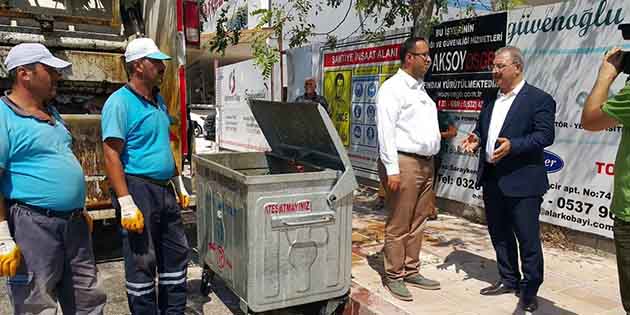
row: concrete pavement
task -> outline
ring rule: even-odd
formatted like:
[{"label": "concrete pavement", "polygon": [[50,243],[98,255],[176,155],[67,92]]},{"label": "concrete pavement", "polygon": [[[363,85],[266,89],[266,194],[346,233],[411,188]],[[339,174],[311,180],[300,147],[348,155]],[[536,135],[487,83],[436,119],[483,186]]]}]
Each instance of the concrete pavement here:
[{"label": "concrete pavement", "polygon": [[[440,214],[439,219],[428,223],[421,255],[423,275],[442,282],[442,290],[430,291],[414,288],[409,288],[414,297],[414,302],[406,302],[393,298],[382,285],[383,259],[381,252],[383,241],[384,211],[375,207],[376,197],[373,193],[365,192],[356,198],[353,222],[353,302],[345,314],[426,314],[459,315],[525,314],[518,307],[518,298],[512,294],[493,297],[480,296],[479,290],[497,280],[495,255],[485,226],[445,214]],[[565,315],[583,314],[588,315],[610,315],[614,314],[625,315],[621,305],[615,259],[612,255],[603,256],[563,249],[544,244],[545,270],[545,280],[539,292],[539,308],[534,314]]]}]

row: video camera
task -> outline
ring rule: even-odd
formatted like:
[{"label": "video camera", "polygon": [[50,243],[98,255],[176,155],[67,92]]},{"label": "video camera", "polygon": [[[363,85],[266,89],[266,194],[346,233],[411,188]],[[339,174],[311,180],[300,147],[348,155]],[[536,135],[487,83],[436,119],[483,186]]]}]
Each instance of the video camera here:
[{"label": "video camera", "polygon": [[[630,74],[630,52],[626,51],[622,51],[622,72],[626,74]],[[623,39],[626,40],[630,40],[630,23],[625,23],[627,24],[620,24],[618,27],[619,30],[621,30]]]}]

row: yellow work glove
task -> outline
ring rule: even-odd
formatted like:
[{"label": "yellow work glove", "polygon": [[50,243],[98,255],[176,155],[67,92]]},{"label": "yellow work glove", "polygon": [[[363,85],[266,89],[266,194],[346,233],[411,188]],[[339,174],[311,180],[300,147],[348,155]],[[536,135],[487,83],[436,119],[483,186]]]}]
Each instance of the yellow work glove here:
[{"label": "yellow work glove", "polygon": [[88,211],[84,209],[83,214],[84,217],[87,225],[88,225],[90,233],[93,233],[93,219],[91,215]]},{"label": "yellow work glove", "polygon": [[182,176],[176,176],[174,180],[174,184],[178,199],[179,203],[182,208],[187,208],[190,204],[190,196],[187,191],[184,185],[183,181]]},{"label": "yellow work glove", "polygon": [[21,253],[19,248],[13,239],[10,232],[7,220],[0,222],[0,276],[6,276],[11,277],[15,276],[18,268],[21,262]]},{"label": "yellow work glove", "polygon": [[131,232],[142,233],[144,226],[144,218],[141,211],[136,205],[131,195],[127,195],[117,199],[121,207],[121,224],[123,228]]}]

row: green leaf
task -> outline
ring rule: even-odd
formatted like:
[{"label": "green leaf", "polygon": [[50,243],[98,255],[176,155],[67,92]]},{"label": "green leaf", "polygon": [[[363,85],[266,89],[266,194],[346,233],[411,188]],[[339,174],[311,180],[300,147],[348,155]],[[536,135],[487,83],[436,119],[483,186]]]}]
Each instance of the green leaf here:
[{"label": "green leaf", "polygon": [[[259,21],[255,28],[256,34],[252,43],[252,51],[256,65],[260,68],[264,76],[268,78],[272,73],[274,64],[280,60],[280,50],[276,47],[270,47],[267,43],[271,36],[286,38],[289,48],[298,47],[308,43],[314,34],[326,36],[328,46],[333,47],[347,38],[339,38],[332,32],[313,34],[317,31],[320,32],[310,20],[311,14],[320,15],[323,10],[340,9],[347,10],[349,1],[353,1],[351,7],[354,11],[349,14],[358,14],[366,21],[373,21],[375,26],[371,28],[364,25],[352,34],[359,34],[365,39],[372,42],[376,42],[384,39],[384,33],[402,21],[405,26],[411,26],[413,33],[428,34],[434,26],[441,22],[433,13],[447,11],[448,0],[292,0],[282,4],[273,4],[269,9],[257,9],[249,14],[258,17]],[[227,4],[221,11],[217,20],[216,36],[210,46],[211,50],[223,53],[226,48],[239,42],[241,28],[235,26],[243,26],[247,24],[246,14],[243,24],[243,10],[239,8],[232,17],[228,17]],[[513,7],[515,3],[521,3],[525,0],[496,0],[496,10],[503,10]],[[321,28],[326,29],[337,29],[340,23],[345,21],[331,21],[331,25]],[[470,14],[475,16],[474,8],[462,6]],[[270,27],[271,32],[263,30]]]}]

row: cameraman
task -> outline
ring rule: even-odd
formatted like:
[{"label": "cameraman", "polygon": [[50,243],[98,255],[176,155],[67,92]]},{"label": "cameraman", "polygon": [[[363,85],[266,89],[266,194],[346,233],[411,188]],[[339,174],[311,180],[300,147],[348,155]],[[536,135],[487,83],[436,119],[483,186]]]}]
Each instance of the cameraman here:
[{"label": "cameraman", "polygon": [[626,313],[630,315],[630,194],[626,193],[630,190],[630,128],[630,84],[626,84],[617,95],[607,100],[607,95],[612,84],[622,69],[623,52],[617,47],[607,52],[600,67],[598,76],[594,86],[586,101],[581,120],[584,129],[592,131],[598,131],[614,127],[621,123],[624,127],[615,162],[614,196],[610,209],[615,216],[613,229],[622,302]]}]

